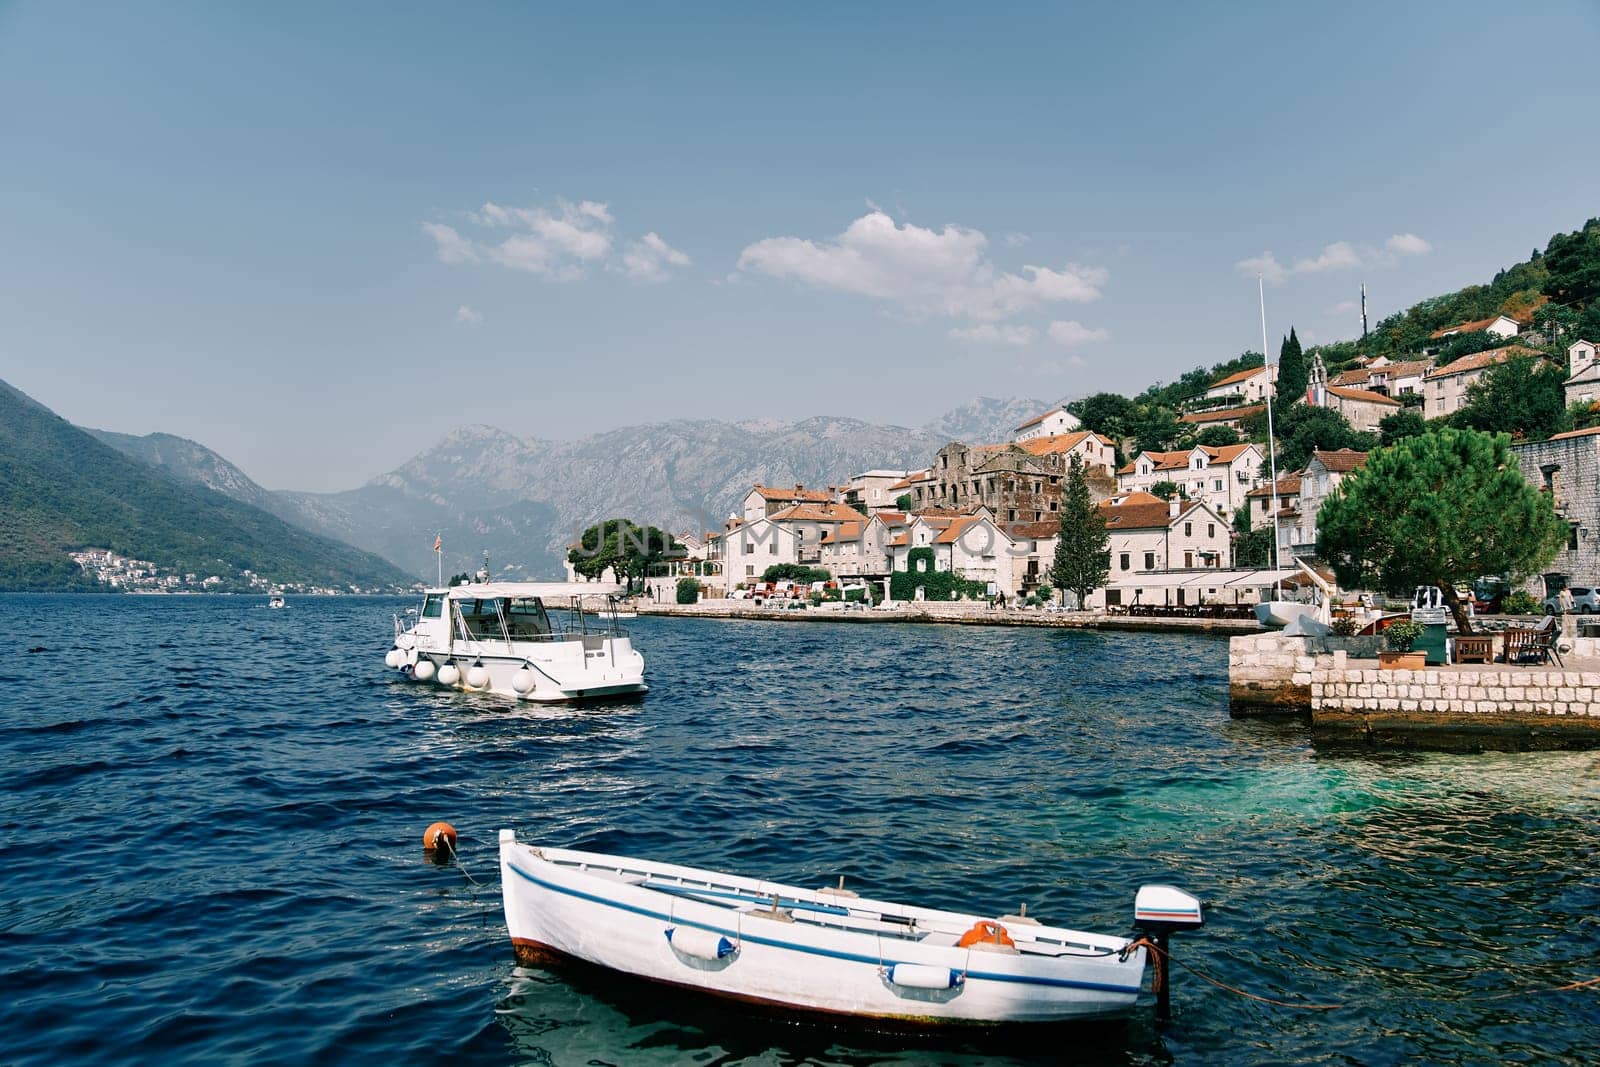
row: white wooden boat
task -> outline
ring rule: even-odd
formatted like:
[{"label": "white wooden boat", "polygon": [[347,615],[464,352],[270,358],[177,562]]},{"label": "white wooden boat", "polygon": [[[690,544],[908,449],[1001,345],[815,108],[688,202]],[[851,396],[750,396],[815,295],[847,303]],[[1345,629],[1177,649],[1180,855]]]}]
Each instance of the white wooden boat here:
[{"label": "white wooden boat", "polygon": [[274,609],[281,609],[285,607],[285,600],[282,594],[278,593],[272,593],[269,598],[268,607]]},{"label": "white wooden boat", "polygon": [[1318,606],[1310,603],[1282,600],[1272,600],[1259,603],[1253,608],[1257,619],[1262,626],[1273,629],[1281,629],[1287,626],[1296,618],[1308,615],[1316,619],[1319,612]]},{"label": "white wooden boat", "polygon": [[[503,900],[508,930],[519,962],[533,965],[557,954],[645,979],[779,1008],[922,1025],[1050,1022],[1120,1016],[1136,1007],[1149,954],[1143,942],[1046,926],[1027,918],[981,916],[865,899],[842,889],[813,890],[669,864],[519,843],[513,830],[499,832]],[[1169,886],[1145,886],[1136,900],[1136,919],[1163,942],[1167,932],[1201,925],[1200,901]]]},{"label": "white wooden boat", "polygon": [[584,613],[583,599],[621,591],[589,583],[553,583],[478,582],[426,590],[421,608],[394,620],[394,640],[384,662],[412,681],[539,702],[560,702],[646,693],[643,656],[632,647],[631,637],[611,613],[600,617]]}]

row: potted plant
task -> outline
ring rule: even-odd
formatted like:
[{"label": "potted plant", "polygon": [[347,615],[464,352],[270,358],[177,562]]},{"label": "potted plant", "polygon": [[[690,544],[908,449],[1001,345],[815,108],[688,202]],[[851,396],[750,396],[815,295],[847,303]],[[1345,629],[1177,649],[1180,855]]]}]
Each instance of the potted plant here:
[{"label": "potted plant", "polygon": [[1423,625],[1414,621],[1407,619],[1392,623],[1384,631],[1384,636],[1390,650],[1378,652],[1380,670],[1419,670],[1425,668],[1426,656],[1424,652],[1411,650],[1414,643],[1423,634]]}]

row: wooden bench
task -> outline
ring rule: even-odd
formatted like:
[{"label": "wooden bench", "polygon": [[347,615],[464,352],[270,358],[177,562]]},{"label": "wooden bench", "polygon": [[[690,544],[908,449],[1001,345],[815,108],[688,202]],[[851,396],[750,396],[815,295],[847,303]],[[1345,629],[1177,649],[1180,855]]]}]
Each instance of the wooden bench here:
[{"label": "wooden bench", "polygon": [[1454,663],[1465,663],[1491,664],[1495,659],[1495,639],[1493,635],[1466,635],[1453,638]]}]

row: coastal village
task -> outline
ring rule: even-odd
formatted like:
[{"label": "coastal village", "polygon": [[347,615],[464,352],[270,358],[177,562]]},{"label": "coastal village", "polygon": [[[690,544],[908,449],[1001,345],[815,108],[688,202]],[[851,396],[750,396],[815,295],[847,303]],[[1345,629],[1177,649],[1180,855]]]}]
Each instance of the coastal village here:
[{"label": "coastal village", "polygon": [[[1390,443],[1408,416],[1418,428],[1457,419],[1493,376],[1514,363],[1541,375],[1561,374],[1564,399],[1572,412],[1592,412],[1600,395],[1600,364],[1593,341],[1538,333],[1531,315],[1500,315],[1434,330],[1420,353],[1355,358],[1333,373],[1315,348],[1309,355],[1303,395],[1277,395],[1278,363],[1259,364],[1221,376],[1184,402],[1174,448],[1137,448],[1137,438],[1099,432],[1074,413],[1080,403],[1055,406],[1016,426],[1010,440],[991,443],[949,442],[920,470],[872,469],[842,477],[833,485],[753,485],[718,530],[678,533],[674,559],[655,565],[646,583],[649,597],[670,603],[682,582],[693,581],[700,599],[743,598],[760,593],[771,569],[809,568],[841,585],[885,590],[897,572],[945,572],[982,587],[990,603],[1036,606],[1064,603],[1049,577],[1056,553],[1063,489],[1070,464],[1079,462],[1110,537],[1108,579],[1078,607],[1116,613],[1208,607],[1219,614],[1258,603],[1283,586],[1304,585],[1317,568],[1318,512],[1344,479],[1367,462],[1367,449],[1308,447],[1304,462],[1280,469],[1274,486],[1264,420],[1269,395],[1279,408],[1324,409],[1342,432]],[[1524,584],[1536,600],[1559,595],[1571,584],[1592,585],[1600,568],[1600,424],[1512,442],[1524,478],[1551,496],[1556,512],[1571,525],[1570,542],[1545,572]],[[1276,530],[1276,552],[1247,552],[1250,533]],[[1445,354],[1451,345],[1473,349],[1451,360]]]}]

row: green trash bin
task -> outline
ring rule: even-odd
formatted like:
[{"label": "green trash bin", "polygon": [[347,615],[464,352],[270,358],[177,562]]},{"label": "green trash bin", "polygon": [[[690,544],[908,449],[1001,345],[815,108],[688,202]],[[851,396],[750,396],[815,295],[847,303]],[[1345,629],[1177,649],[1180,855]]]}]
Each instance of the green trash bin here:
[{"label": "green trash bin", "polygon": [[1413,651],[1420,651],[1426,654],[1426,664],[1432,666],[1448,663],[1446,652],[1446,625],[1441,623],[1437,624],[1424,624],[1422,633],[1413,644]]}]

